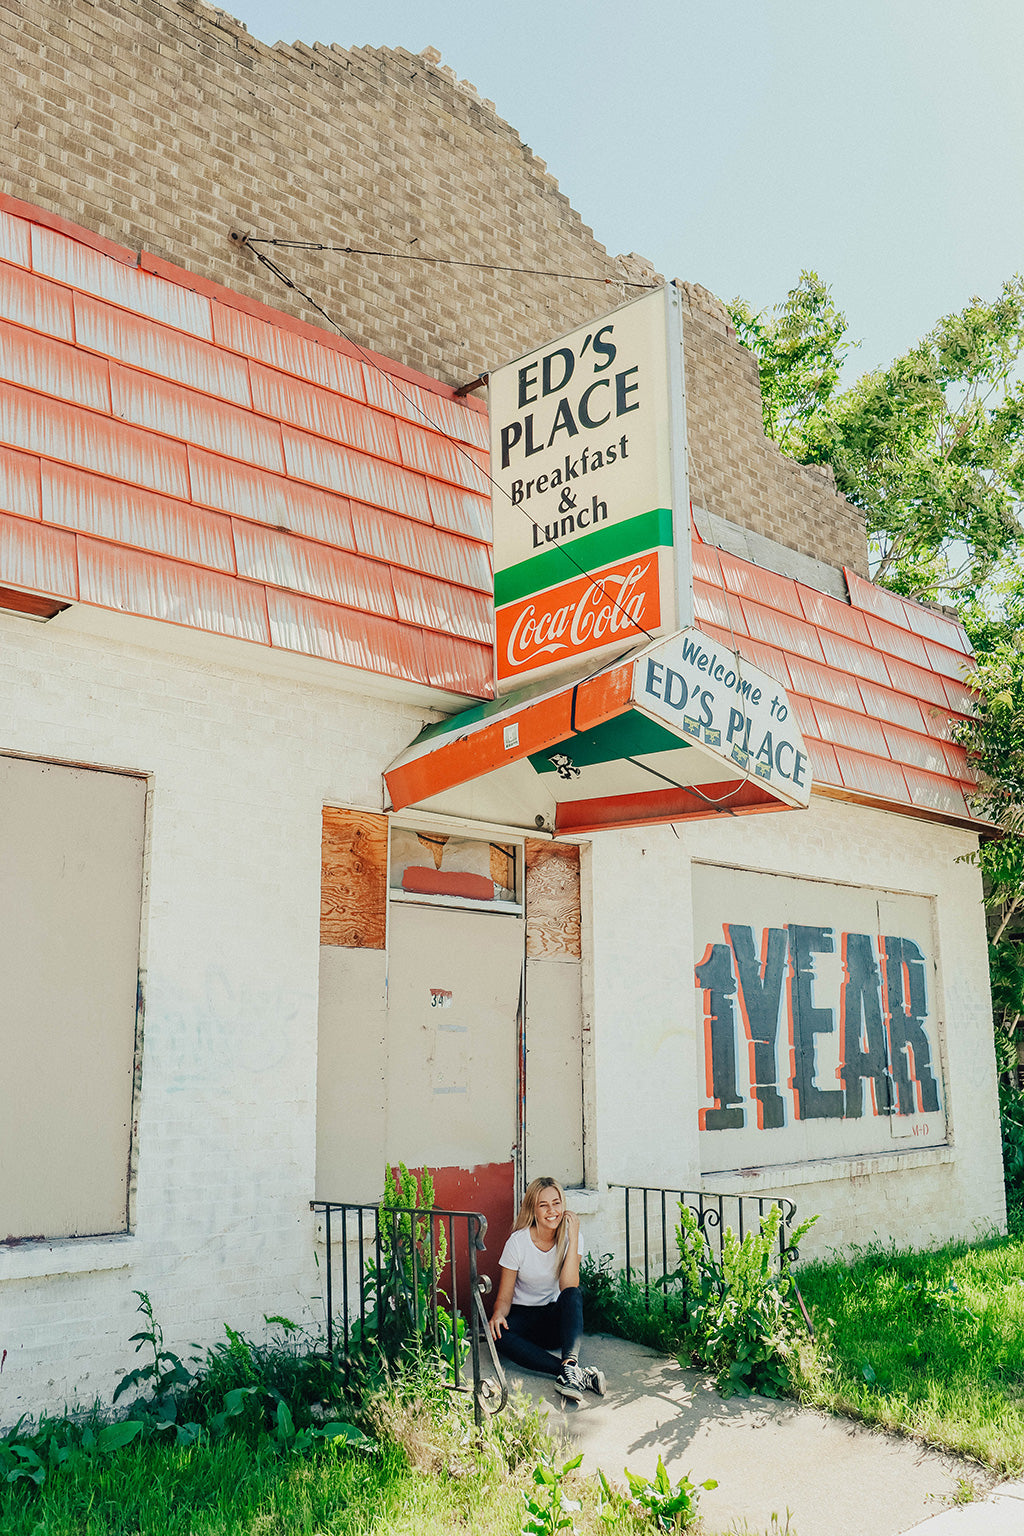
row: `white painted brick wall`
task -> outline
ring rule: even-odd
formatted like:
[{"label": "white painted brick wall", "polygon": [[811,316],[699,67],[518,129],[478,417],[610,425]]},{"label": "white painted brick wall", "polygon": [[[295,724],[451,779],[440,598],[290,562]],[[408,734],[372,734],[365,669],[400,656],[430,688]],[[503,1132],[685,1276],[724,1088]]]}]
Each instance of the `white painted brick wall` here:
[{"label": "white painted brick wall", "polygon": [[[694,1000],[691,859],[698,859],[809,878],[827,879],[935,897],[942,996],[935,1011],[944,1019],[951,1153],[929,1149],[888,1160],[836,1166],[844,1176],[812,1182],[791,1171],[783,1181],[707,1177],[707,1187],[783,1193],[795,1201],[801,1216],[819,1212],[821,1220],[802,1246],[805,1255],[877,1240],[922,1245],[952,1237],[972,1237],[1004,1226],[1005,1216],[985,932],[979,873],[956,859],[976,846],[974,835],[934,824],[815,797],[808,811],[727,818],[640,830],[596,836],[593,843],[593,1013],[596,1109],[588,1132],[597,1157],[596,1181],[700,1188],[697,1110],[704,1063],[699,1055]],[[621,1241],[621,1194],[612,1191],[582,1227],[592,1252],[611,1250]],[[854,1166],[885,1171],[850,1173]]]},{"label": "white painted brick wall", "polygon": [[324,801],[380,806],[380,772],[429,718],[425,710],[258,674],[261,653],[250,670],[102,640],[75,631],[75,612],[47,626],[0,616],[0,748],[33,755],[145,771],[152,775],[148,911],[144,920],[146,999],[135,1237],[125,1242],[55,1244],[51,1267],[127,1263],[127,1267],[45,1275],[46,1255],[0,1247],[0,1349],[9,1352],[0,1377],[0,1423],[100,1397],[108,1400],[119,1374],[136,1363],[127,1340],[135,1328],[133,1288],[148,1290],[173,1350],[223,1337],[223,1323],[263,1336],[263,1315],[317,1316],[312,1214],[321,822]]},{"label": "white painted brick wall", "polygon": [[[217,1340],[224,1322],[260,1336],[267,1312],[305,1319],[320,1315],[312,1217],[321,810],[325,803],[379,806],[381,772],[428,718],[427,709],[260,673],[266,659],[211,639],[198,659],[155,648],[167,631],[152,625],[153,647],[88,633],[101,622],[75,611],[48,626],[0,616],[0,748],[63,760],[143,770],[153,775],[148,906],[143,925],[147,991],[135,1235],[127,1240],[56,1245],[54,1253],[0,1249],[0,1422],[110,1395],[119,1375],[136,1363],[127,1342],[135,1323],[133,1288],[149,1290],[171,1349]],[[591,1180],[690,1184],[697,1178],[697,1051],[693,982],[692,857],[935,896],[945,1007],[953,1160],[786,1188],[802,1210],[823,1218],[805,1252],[881,1237],[916,1243],[999,1225],[1004,1213],[983,922],[977,871],[954,861],[974,843],[966,833],[828,801],[815,801],[809,811],[598,835],[593,842],[590,953],[594,1067],[588,1153]],[[606,1195],[583,1224],[586,1241],[600,1252],[619,1223],[619,1197]]]}]

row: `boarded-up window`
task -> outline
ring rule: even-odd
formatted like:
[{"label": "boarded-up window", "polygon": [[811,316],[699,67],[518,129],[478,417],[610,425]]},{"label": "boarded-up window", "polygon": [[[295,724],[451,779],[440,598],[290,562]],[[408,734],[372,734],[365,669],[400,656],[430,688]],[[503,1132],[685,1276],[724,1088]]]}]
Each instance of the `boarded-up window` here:
[{"label": "boarded-up window", "polygon": [[0,756],[0,1045],[3,1062],[3,1112],[0,1119],[0,1238],[61,1237],[119,1232],[127,1230],[134,1087],[146,786],[142,778]]}]

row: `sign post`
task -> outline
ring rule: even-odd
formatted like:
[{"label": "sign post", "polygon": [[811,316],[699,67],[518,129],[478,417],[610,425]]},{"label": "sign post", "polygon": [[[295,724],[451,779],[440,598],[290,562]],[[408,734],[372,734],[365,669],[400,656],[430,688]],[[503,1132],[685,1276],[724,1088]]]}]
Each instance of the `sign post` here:
[{"label": "sign post", "polygon": [[693,620],[681,297],[670,284],[653,291],[491,373],[489,383],[493,491],[497,673],[499,692],[574,669],[582,658],[595,660],[689,626]]}]

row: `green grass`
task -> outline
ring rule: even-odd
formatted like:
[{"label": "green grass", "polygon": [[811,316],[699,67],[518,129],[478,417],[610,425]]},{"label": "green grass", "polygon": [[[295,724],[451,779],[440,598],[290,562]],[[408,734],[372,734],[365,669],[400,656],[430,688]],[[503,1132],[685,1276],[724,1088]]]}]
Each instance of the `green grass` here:
[{"label": "green grass", "polygon": [[105,1462],[50,1476],[40,1490],[18,1487],[0,1492],[0,1527],[6,1536],[199,1536],[262,1536],[287,1531],[290,1536],[318,1533],[358,1536],[368,1532],[425,1535],[462,1530],[517,1531],[518,1515],[516,1492],[485,1466],[461,1476],[422,1474],[396,1446],[373,1455],[327,1451],[310,1457],[288,1458],[255,1454],[238,1439],[211,1446],[176,1448],[151,1444],[122,1451]]},{"label": "green grass", "polygon": [[801,1393],[802,1401],[902,1432],[980,1460],[1001,1473],[1019,1475],[1024,1469],[1024,1238],[1009,1237],[971,1245],[953,1244],[927,1252],[886,1250],[866,1251],[853,1261],[802,1265],[797,1278],[816,1325],[816,1348],[805,1361]]}]

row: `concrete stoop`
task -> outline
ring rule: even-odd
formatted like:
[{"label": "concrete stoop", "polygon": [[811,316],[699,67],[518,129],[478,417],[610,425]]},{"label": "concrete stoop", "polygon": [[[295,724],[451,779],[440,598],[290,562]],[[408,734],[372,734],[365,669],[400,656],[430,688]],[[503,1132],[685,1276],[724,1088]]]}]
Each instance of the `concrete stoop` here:
[{"label": "concrete stoop", "polygon": [[[705,1378],[644,1347],[599,1334],[585,1339],[580,1359],[605,1371],[609,1390],[603,1399],[589,1393],[581,1405],[564,1405],[549,1379],[510,1369],[508,1382],[549,1407],[549,1427],[584,1453],[583,1471],[602,1469],[609,1479],[623,1484],[623,1469],[652,1477],[660,1454],[673,1481],[686,1472],[696,1483],[713,1476],[719,1486],[700,1495],[706,1533],[750,1532],[784,1536],[898,1536],[914,1527],[931,1536],[1024,1536],[1023,1485],[1005,1485],[988,1501],[995,1478],[977,1464],[847,1420],[765,1398],[722,1399]],[[962,1479],[970,1479],[981,1502],[951,1509]],[[1001,1516],[1005,1509],[1014,1524],[978,1524],[982,1511]]]}]

